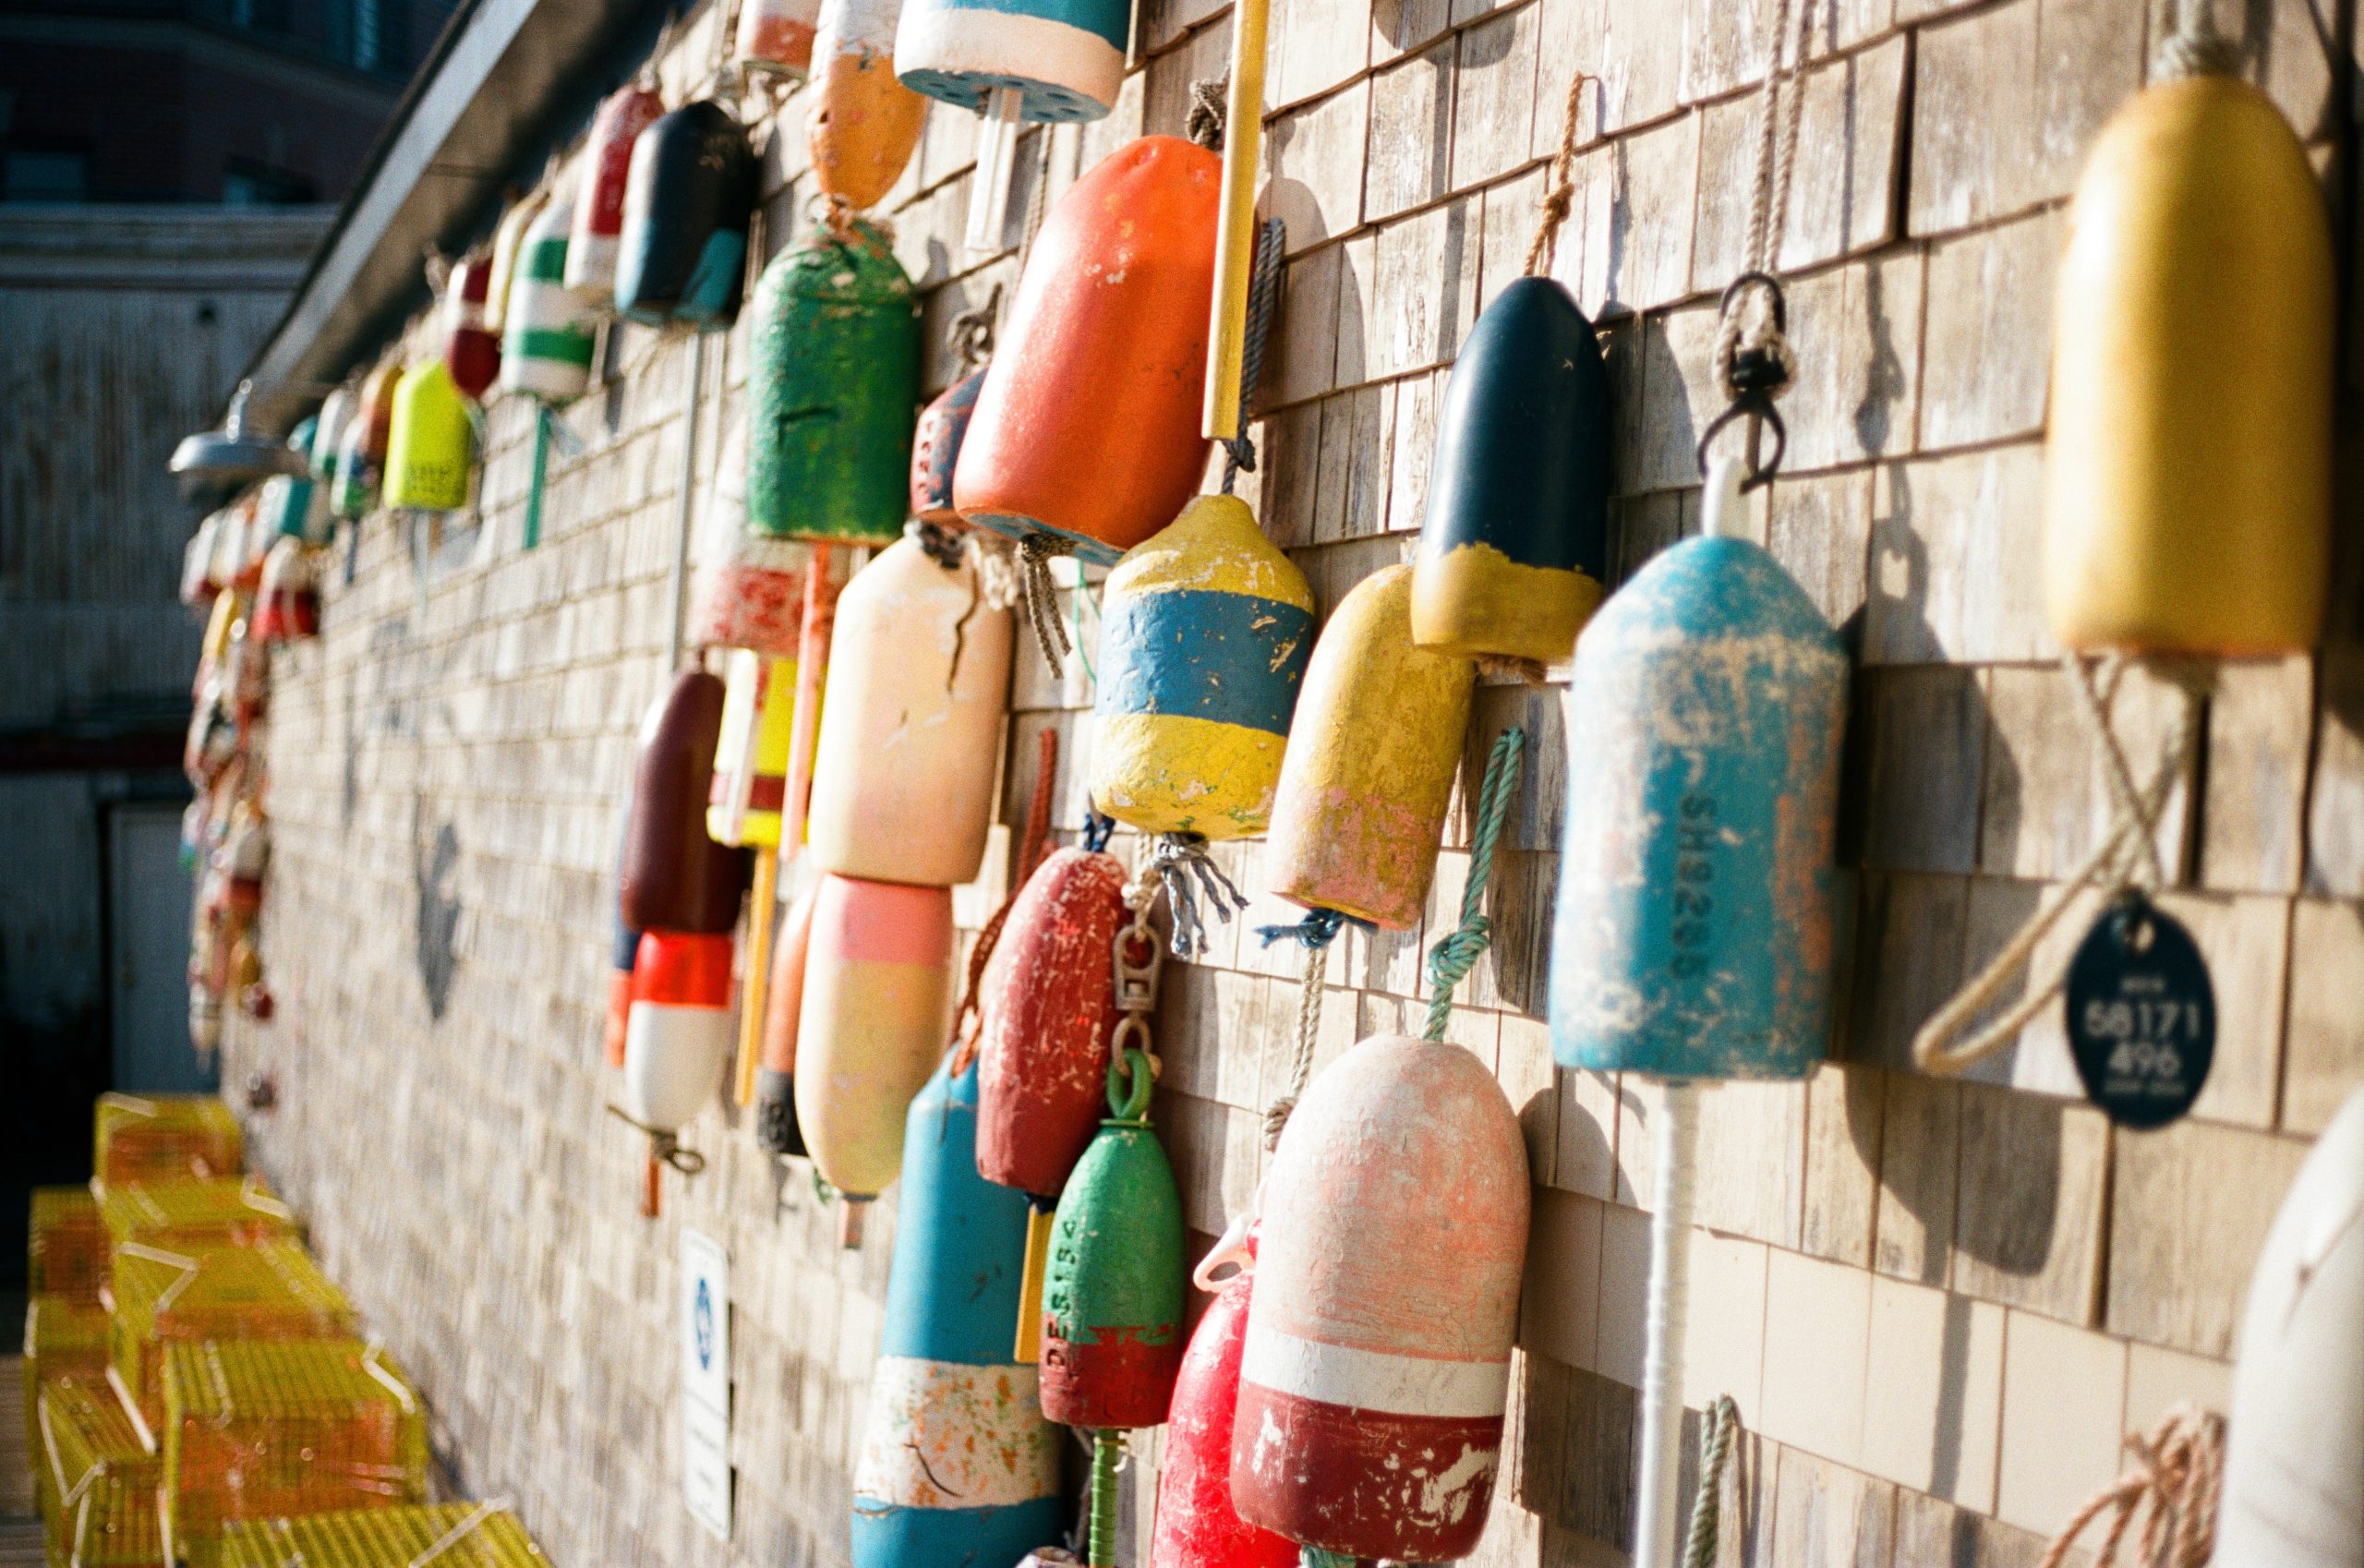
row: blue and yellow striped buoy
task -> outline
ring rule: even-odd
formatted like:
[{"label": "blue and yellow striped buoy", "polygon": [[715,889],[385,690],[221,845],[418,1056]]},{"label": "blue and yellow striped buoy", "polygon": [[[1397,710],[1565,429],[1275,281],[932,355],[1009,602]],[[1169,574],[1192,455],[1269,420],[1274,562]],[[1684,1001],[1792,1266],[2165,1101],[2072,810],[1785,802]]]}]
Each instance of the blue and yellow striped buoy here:
[{"label": "blue and yellow striped buoy", "polygon": [[1313,640],[1313,597],[1303,573],[1263,536],[1244,501],[1214,494],[1193,500],[1171,525],[1128,553],[1105,582],[1091,795],[1099,811],[1147,833],[1194,833],[1217,841],[1260,834],[1269,819],[1290,724]]}]

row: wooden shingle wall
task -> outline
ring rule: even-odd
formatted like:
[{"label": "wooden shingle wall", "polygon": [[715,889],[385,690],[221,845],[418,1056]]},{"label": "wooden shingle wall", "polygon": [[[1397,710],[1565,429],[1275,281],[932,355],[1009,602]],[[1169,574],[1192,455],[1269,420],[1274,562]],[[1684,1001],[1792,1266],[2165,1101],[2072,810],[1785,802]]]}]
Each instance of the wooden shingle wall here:
[{"label": "wooden shingle wall", "polygon": [[[2053,1012],[1968,1082],[1915,1073],[1910,1033],[2092,845],[2108,806],[2041,616],[2035,562],[2051,281],[2074,173],[2102,119],[2141,83],[2164,5],[2135,0],[1824,0],[1782,260],[1802,378],[1786,403],[1791,452],[1755,525],[1856,647],[1844,847],[1847,934],[1835,1060],[1805,1084],[1724,1087],[1708,1095],[1689,1341],[1692,1404],[1731,1393],[1749,1431],[1726,1504],[1725,1562],[1861,1568],[2033,1564],[2044,1538],[2117,1468],[2117,1437],[2183,1398],[2222,1407],[2249,1264],[2309,1139],[2364,1073],[2364,654],[2358,651],[2356,509],[2343,501],[2334,643],[2324,659],[2236,669],[2209,711],[2205,753],[2162,829],[2184,880],[2168,902],[2209,953],[2225,1022],[2213,1080],[2191,1120],[2156,1135],[2117,1133],[2078,1096]],[[528,414],[496,406],[480,534],[451,539],[421,573],[404,531],[373,518],[348,585],[332,574],[324,638],[280,658],[271,753],[276,831],[267,944],[280,1020],[235,1032],[233,1067],[275,1072],[282,1104],[253,1130],[265,1168],[316,1222],[322,1255],[430,1393],[441,1441],[470,1484],[511,1495],[560,1562],[838,1563],[848,1498],[893,1227],[882,1212],[865,1251],[841,1254],[801,1176],[779,1189],[733,1113],[711,1112],[691,1133],[714,1164],[653,1225],[633,1212],[641,1140],[609,1116],[598,1051],[618,810],[638,715],[661,683],[688,348],[619,328],[601,389],[565,416],[587,450],[553,463],[543,546],[520,550]],[[1694,527],[1716,294],[1737,268],[1765,34],[1752,0],[1279,0],[1269,94],[1270,208],[1289,223],[1285,298],[1260,407],[1259,516],[1304,566],[1323,606],[1413,544],[1445,375],[1477,310],[1519,271],[1571,72],[1587,72],[1576,199],[1554,266],[1605,329],[1617,399],[1616,573]],[[1552,1067],[1542,1016],[1566,736],[1556,694],[1490,683],[1477,704],[1469,766],[1511,722],[1538,742],[1491,894],[1498,945],[1465,986],[1451,1035],[1492,1064],[1526,1125],[1538,1191],[1508,1471],[1482,1561],[1522,1567],[1620,1562],[1630,1517],[1655,1091]],[[1263,1164],[1260,1115],[1285,1075],[1297,958],[1243,934],[1284,918],[1250,843],[1222,853],[1255,903],[1201,964],[1167,966],[1158,1116],[1202,1241],[1249,1200]],[[679,1225],[722,1236],[734,1253],[740,1532],[726,1554],[677,1502],[672,1291]],[[2313,151],[2348,234],[2352,20],[2334,0],[2225,0],[2218,14]],[[1150,1],[1140,21],[1141,64],[1109,121],[1021,141],[1019,207],[1134,134],[1181,132],[1191,81],[1224,70],[1228,13],[1204,0]],[[933,389],[954,372],[945,323],[1015,273],[1015,253],[962,270],[973,122],[939,110],[893,202],[898,250],[926,293]],[[1423,951],[1461,898],[1467,820],[1457,811],[1422,933],[1345,938],[1331,965],[1322,1053],[1417,1016]],[[1084,659],[1054,671],[1028,648],[1014,686],[1003,820],[1021,819],[1042,728],[1061,734],[1056,826],[1081,827],[1092,684]],[[743,331],[714,353],[695,469],[706,503],[747,363]],[[769,250],[804,219],[801,99],[770,152]],[[715,21],[702,16],[665,67],[669,102],[703,77]],[[2137,681],[2119,706],[2130,740],[2157,735],[2170,694]],[[959,912],[971,930],[1000,895],[1000,848]],[[2364,362],[2348,354],[2342,434]]]}]

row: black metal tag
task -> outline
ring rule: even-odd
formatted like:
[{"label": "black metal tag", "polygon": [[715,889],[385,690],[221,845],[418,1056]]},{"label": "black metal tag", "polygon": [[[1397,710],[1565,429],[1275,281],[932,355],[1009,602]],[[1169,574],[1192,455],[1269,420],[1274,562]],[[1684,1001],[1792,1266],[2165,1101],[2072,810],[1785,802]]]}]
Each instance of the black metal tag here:
[{"label": "black metal tag", "polygon": [[2217,1022],[2213,987],[2203,956],[2186,928],[2138,893],[2128,893],[2106,909],[2077,949],[2066,981],[2067,1031],[2074,1061],[2091,1099],[2117,1124],[2140,1130],[2159,1128],[2182,1117],[2200,1094],[2212,1067]]}]

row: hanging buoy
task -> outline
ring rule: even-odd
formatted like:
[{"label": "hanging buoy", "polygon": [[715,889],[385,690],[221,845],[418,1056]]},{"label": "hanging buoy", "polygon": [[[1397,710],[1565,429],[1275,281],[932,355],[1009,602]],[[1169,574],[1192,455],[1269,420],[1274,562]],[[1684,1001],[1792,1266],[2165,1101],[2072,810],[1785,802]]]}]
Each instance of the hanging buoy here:
[{"label": "hanging buoy", "polygon": [[[1250,1224],[1235,1245],[1228,1236],[1197,1269],[1193,1282],[1215,1294],[1189,1339],[1176,1379],[1164,1441],[1149,1568],[1297,1568],[1299,1555],[1296,1542],[1242,1520],[1233,1503],[1230,1477],[1236,1417],[1259,1231]],[[1228,1264],[1236,1270],[1226,1280],[1214,1281],[1212,1272]]]},{"label": "hanging buoy", "polygon": [[706,832],[715,842],[732,847],[777,848],[780,841],[782,807],[796,686],[796,666],[793,659],[773,659],[743,649],[732,651],[727,661],[725,701],[718,737],[706,817]]},{"label": "hanging buoy", "polygon": [[980,870],[991,821],[1014,633],[1012,614],[986,604],[974,564],[964,551],[950,568],[938,563],[914,534],[891,546],[854,576],[838,601],[806,824],[810,855],[818,868],[842,876],[941,887],[971,882]]},{"label": "hanging buoy", "polygon": [[923,130],[927,101],[897,79],[893,54],[902,0],[824,0],[811,48],[820,83],[807,122],[808,152],[819,193],[858,210],[873,207],[886,197],[911,158]]},{"label": "hanging buoy", "polygon": [[618,313],[652,326],[683,322],[704,331],[728,330],[739,314],[758,177],[745,129],[721,103],[705,99],[661,116],[641,133],[632,151],[618,245],[613,301]]},{"label": "hanging buoy", "polygon": [[1194,833],[1213,841],[1253,836],[1268,824],[1290,726],[1314,641],[1312,593],[1301,571],[1261,534],[1247,503],[1231,495],[1195,498],[1170,525],[1128,553],[1104,584],[1091,779],[1092,802],[1106,815],[1148,833]]},{"label": "hanging buoy", "polygon": [[888,543],[899,537],[904,523],[913,406],[918,403],[921,341],[916,300],[910,281],[878,229],[855,219],[838,227],[823,222],[765,269],[755,289],[747,440],[747,526],[758,535],[821,542]]},{"label": "hanging buoy", "polygon": [[1287,1123],[1267,1171],[1261,1240],[1243,1350],[1230,1470],[1231,1494],[1240,1518],[1313,1547],[1353,1556],[1432,1562],[1467,1556],[1483,1533],[1499,1458],[1528,1223],[1529,1175],[1518,1118],[1483,1062],[1461,1045],[1383,1034],[1366,1040],[1316,1075]]},{"label": "hanging buoy", "polygon": [[743,68],[798,81],[805,79],[814,53],[816,25],[822,9],[822,0],[748,0],[740,14],[734,42],[734,62]]},{"label": "hanging buoy", "polygon": [[378,367],[364,379],[354,414],[348,421],[339,445],[335,476],[331,494],[332,510],[338,518],[358,520],[374,505],[381,481],[389,440],[399,367],[390,364]]},{"label": "hanging buoy", "polygon": [[2264,92],[2229,75],[2206,74],[2152,85],[2117,112],[2097,139],[2076,189],[2056,289],[2044,478],[2044,585],[2052,631],[2070,649],[2233,657],[2310,652],[2320,636],[2329,573],[2335,290],[2324,194],[2297,136]]},{"label": "hanging buoy", "polygon": [[[1071,541],[1085,561],[1106,565],[1175,519],[1199,486],[1210,446],[1199,431],[1222,163],[1216,154],[1175,137],[1147,137],[1128,143],[1095,164],[1052,205],[1036,238],[960,451],[955,479],[955,504],[970,522],[1017,537],[1045,533]],[[939,16],[971,27],[999,13],[968,7],[931,10],[914,1],[905,17]]]},{"label": "hanging buoy", "polygon": [[2358,1568],[2364,1563],[2364,1091],[2352,1094],[2316,1140],[2264,1238],[2243,1314],[2236,1360],[2214,1562],[2223,1564],[2274,1563],[2295,1568]]},{"label": "hanging buoy", "polygon": [[345,429],[357,406],[357,395],[350,386],[341,386],[326,396],[317,416],[308,456],[313,479],[324,487],[332,480]]},{"label": "hanging buoy", "polygon": [[574,205],[572,199],[561,194],[537,209],[522,238],[505,308],[500,381],[503,389],[527,393],[549,404],[564,404],[582,395],[589,385],[594,351],[596,312],[581,295],[566,287],[563,280]]},{"label": "hanging buoy", "polygon": [[640,134],[664,113],[662,102],[650,83],[635,82],[621,88],[603,101],[596,115],[581,159],[571,234],[565,259],[564,284],[597,309],[609,308],[613,296],[626,194],[633,148]]},{"label": "hanging buoy", "polygon": [[320,596],[315,568],[309,552],[298,539],[284,537],[277,540],[267,556],[253,617],[253,635],[265,642],[289,642],[316,636],[320,625]]},{"label": "hanging buoy", "polygon": [[497,227],[490,253],[483,325],[506,347],[509,302],[529,231],[551,199],[548,190],[535,190],[513,201]]},{"label": "hanging buoy", "polygon": [[862,1446],[855,1468],[850,1549],[855,1568],[957,1568],[1016,1562],[1031,1546],[1059,1532],[1060,1434],[1041,1412],[1035,1369],[1012,1363],[1007,1328],[1019,1297],[1018,1260],[1026,1226],[1026,1204],[1019,1196],[979,1179],[972,1156],[978,1112],[976,1070],[954,1076],[947,1057],[910,1107],[893,1256]]},{"label": "hanging buoy", "polygon": [[746,851],[716,843],[707,834],[706,815],[726,692],[722,680],[694,669],[677,675],[666,694],[649,709],[641,730],[620,877],[621,919],[634,930],[727,935],[736,924],[749,868]]},{"label": "hanging buoy", "polygon": [[452,270],[442,302],[444,332],[443,361],[460,392],[473,402],[495,384],[500,367],[501,339],[488,323],[490,265],[488,258],[475,255],[460,260]]},{"label": "hanging buoy", "polygon": [[974,113],[987,113],[996,92],[1014,90],[1019,97],[1016,116],[1026,121],[1060,123],[1100,119],[1111,111],[1122,82],[1130,16],[1128,0],[1063,0],[1026,6],[1005,0],[994,5],[963,5],[951,0],[905,0],[895,44],[896,67],[907,88]]},{"label": "hanging buoy", "polygon": [[818,884],[792,900],[775,945],[766,992],[754,1103],[757,1146],[776,1156],[803,1156],[807,1152],[794,1102],[794,1081],[804,981]]},{"label": "hanging buoy", "polygon": [[967,372],[923,408],[915,428],[911,464],[909,504],[911,514],[921,522],[948,528],[965,524],[952,501],[955,465],[984,379],[983,368]]},{"label": "hanging buoy", "polygon": [[609,1067],[622,1067],[641,932],[623,923],[620,909],[611,934],[610,957],[610,987],[604,1029],[603,1055]]},{"label": "hanging buoy", "polygon": [[949,1005],[952,924],[949,889],[826,875],[815,894],[796,1041],[795,1099],[799,1121],[819,1173],[853,1205],[875,1198],[901,1168],[905,1112],[942,1054]]},{"label": "hanging buoy", "polygon": [[748,528],[745,501],[746,451],[744,420],[735,416],[725,426],[706,510],[699,524],[685,627],[685,639],[694,646],[742,648],[780,658],[796,658],[801,645],[806,573],[813,569],[814,549],[801,543],[758,537]]},{"label": "hanging buoy", "polygon": [[1602,596],[1606,569],[1610,439],[1609,380],[1594,330],[1564,286],[1546,276],[1513,280],[1480,316],[1452,372],[1440,418],[1426,515],[1413,576],[1412,632],[1418,645],[1446,653],[1562,662]]},{"label": "hanging buoy", "polygon": [[469,405],[441,357],[421,360],[404,371],[394,392],[383,484],[383,502],[389,507],[448,513],[464,508],[468,502],[475,459],[475,438]]},{"label": "hanging buoy", "polygon": [[1292,729],[1272,818],[1267,864],[1272,891],[1311,908],[1331,910],[1393,930],[1418,924],[1439,851],[1476,680],[1471,659],[1418,647],[1411,637],[1412,568],[1394,564],[1364,578],[1339,602],[1315,646]]},{"label": "hanging buoy", "polygon": [[623,1066],[623,1109],[644,1129],[661,1134],[675,1134],[715,1101],[732,1043],[731,945],[729,935],[650,930],[642,935],[636,959]]}]

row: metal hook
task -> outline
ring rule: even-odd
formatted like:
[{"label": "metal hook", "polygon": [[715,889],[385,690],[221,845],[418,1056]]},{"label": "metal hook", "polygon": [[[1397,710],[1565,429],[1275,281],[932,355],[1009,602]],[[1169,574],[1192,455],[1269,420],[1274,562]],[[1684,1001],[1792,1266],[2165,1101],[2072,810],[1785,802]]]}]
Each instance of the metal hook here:
[{"label": "metal hook", "polygon": [[1745,416],[1761,421],[1771,429],[1775,442],[1770,457],[1755,464],[1741,484],[1743,491],[1762,486],[1777,476],[1786,452],[1786,426],[1768,395],[1754,393],[1736,399],[1710,423],[1697,443],[1695,458],[1703,474],[1708,466],[1708,450],[1717,436],[1737,418]]}]

